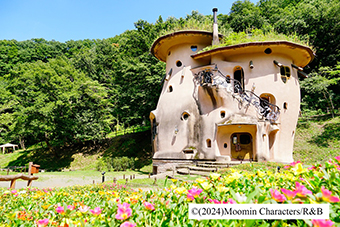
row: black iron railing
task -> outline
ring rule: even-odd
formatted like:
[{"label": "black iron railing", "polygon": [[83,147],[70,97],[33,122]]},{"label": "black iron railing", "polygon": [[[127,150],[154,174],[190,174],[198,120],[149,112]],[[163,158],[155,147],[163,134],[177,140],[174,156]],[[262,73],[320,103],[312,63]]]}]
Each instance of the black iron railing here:
[{"label": "black iron railing", "polygon": [[267,100],[262,98],[257,95],[252,91],[247,90],[243,89],[243,87],[240,81],[227,77],[219,70],[215,68],[216,69],[209,69],[203,70],[194,75],[200,86],[215,86],[220,88],[224,88],[235,96],[239,97],[238,101],[243,105],[245,102],[246,107],[251,105],[255,107],[255,109],[259,115],[269,121],[274,122],[278,120],[280,113],[280,108],[276,105],[271,103]]}]

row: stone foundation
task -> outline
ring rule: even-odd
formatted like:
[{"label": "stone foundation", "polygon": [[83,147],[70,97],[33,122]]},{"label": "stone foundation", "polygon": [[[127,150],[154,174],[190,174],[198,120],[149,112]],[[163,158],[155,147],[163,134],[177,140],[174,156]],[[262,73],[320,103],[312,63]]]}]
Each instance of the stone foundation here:
[{"label": "stone foundation", "polygon": [[191,159],[187,160],[165,159],[153,159],[153,174],[157,174],[162,173],[168,171],[176,171],[177,168],[184,166],[193,165],[197,163],[195,162],[202,161],[215,161],[213,160],[195,160]]}]

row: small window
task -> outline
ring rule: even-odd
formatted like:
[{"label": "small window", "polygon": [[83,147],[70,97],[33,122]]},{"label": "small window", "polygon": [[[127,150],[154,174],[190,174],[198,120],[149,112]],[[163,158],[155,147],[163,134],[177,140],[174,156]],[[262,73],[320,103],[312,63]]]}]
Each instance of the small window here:
[{"label": "small window", "polygon": [[169,57],[171,55],[171,51],[169,51],[168,54]]},{"label": "small window", "polygon": [[173,92],[173,87],[170,85],[168,89],[168,92]]},{"label": "small window", "polygon": [[186,120],[190,117],[189,116],[186,112],[183,116],[183,119]]},{"label": "small window", "polygon": [[244,135],[240,135],[240,143],[243,144],[249,144],[251,141],[250,135],[246,134],[242,134]]},{"label": "small window", "polygon": [[267,48],[267,50],[266,48],[264,52],[267,54],[271,54],[272,52],[273,51],[269,48]]},{"label": "small window", "polygon": [[177,68],[178,67],[181,67],[182,66],[182,62],[178,60],[176,63]]},{"label": "small window", "polygon": [[208,139],[207,138],[206,143],[207,148],[211,148],[211,141],[212,140]]},{"label": "small window", "polygon": [[183,112],[181,118],[181,120],[188,120],[188,119],[190,115],[189,113],[185,112]]},{"label": "small window", "polygon": [[221,111],[220,114],[221,118],[225,118],[225,113],[226,115],[225,111]]},{"label": "small window", "polygon": [[288,81],[286,80],[289,80],[291,75],[290,72],[290,68],[286,66],[281,66],[283,67],[280,67],[281,80],[285,83]]},{"label": "small window", "polygon": [[191,50],[194,52],[198,51],[197,50],[197,46],[191,46]]},{"label": "small window", "polygon": [[227,148],[228,147],[227,143],[224,143],[224,148]]},{"label": "small window", "polygon": [[286,111],[288,107],[288,104],[285,102],[283,103],[283,107]]},{"label": "small window", "polygon": [[183,153],[188,154],[194,154],[194,151],[192,150],[183,150]]},{"label": "small window", "polygon": [[243,91],[244,87],[244,72],[242,68],[240,67],[236,67],[236,70],[234,72],[234,81],[235,79],[234,86],[234,93],[238,93],[242,91]]},{"label": "small window", "polygon": [[230,83],[231,79],[230,81],[230,75],[227,75],[226,78],[226,82],[229,83]]}]

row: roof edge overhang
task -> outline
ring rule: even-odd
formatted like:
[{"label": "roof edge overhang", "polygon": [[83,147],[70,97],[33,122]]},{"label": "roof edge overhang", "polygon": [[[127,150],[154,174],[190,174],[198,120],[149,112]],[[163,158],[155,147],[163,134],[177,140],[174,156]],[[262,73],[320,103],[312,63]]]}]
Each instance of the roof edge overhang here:
[{"label": "roof edge overhang", "polygon": [[[207,43],[206,39],[208,38],[210,44],[212,43],[213,37],[213,33],[208,31],[196,30],[183,30],[181,31],[174,32],[166,35],[162,36],[155,40],[151,47],[150,51],[152,54],[154,56],[160,60],[164,62],[166,62],[166,56],[165,52],[166,52],[168,48],[167,47],[165,51],[163,47],[166,45],[171,46],[177,44],[177,42],[176,41],[180,39],[182,43],[186,43],[186,39],[189,41],[191,38],[196,37],[206,37],[201,39],[206,41],[203,42]],[[219,38],[222,39],[223,35],[219,34]]]},{"label": "roof edge overhang", "polygon": [[296,50],[298,50],[301,54],[305,56],[304,60],[300,61],[297,65],[301,67],[303,67],[310,63],[314,58],[315,55],[311,48],[302,45],[287,41],[266,41],[264,42],[251,42],[234,45],[220,47],[199,53],[191,55],[192,58],[196,60],[207,58],[209,58],[212,56],[220,54],[231,54],[239,52],[241,49],[248,48],[249,52],[253,53],[255,49],[260,49],[260,47],[283,47],[285,46],[293,50],[291,54],[291,56],[297,55],[296,54]]},{"label": "roof edge overhang", "polygon": [[230,123],[223,123],[217,124],[218,127],[229,126],[245,125],[253,126],[257,126],[257,123],[247,122],[234,122]]}]

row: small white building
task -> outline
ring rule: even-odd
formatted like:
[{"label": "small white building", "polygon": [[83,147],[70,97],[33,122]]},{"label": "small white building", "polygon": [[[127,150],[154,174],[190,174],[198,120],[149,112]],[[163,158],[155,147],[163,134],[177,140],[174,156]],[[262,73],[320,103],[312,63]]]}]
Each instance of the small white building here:
[{"label": "small white building", "polygon": [[0,145],[0,149],[2,149],[2,153],[4,154],[5,153],[5,149],[8,148],[12,148],[14,152],[16,148],[19,149],[18,145],[9,143],[7,143],[3,145]]},{"label": "small white building", "polygon": [[178,163],[199,160],[238,160],[271,161],[288,163],[293,161],[292,153],[295,133],[300,107],[300,90],[298,76],[301,71],[315,56],[309,47],[286,41],[254,42],[222,47],[200,52],[204,48],[210,45],[221,37],[216,35],[217,23],[213,33],[202,31],[180,31],[160,37],[152,45],[151,52],[157,58],[166,63],[166,74],[163,81],[163,88],[160,95],[157,108],[150,113],[150,118],[152,126],[152,137],[154,173],[162,172],[168,169],[173,169]]}]

